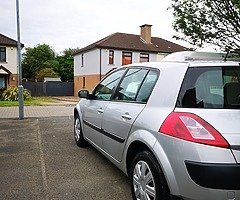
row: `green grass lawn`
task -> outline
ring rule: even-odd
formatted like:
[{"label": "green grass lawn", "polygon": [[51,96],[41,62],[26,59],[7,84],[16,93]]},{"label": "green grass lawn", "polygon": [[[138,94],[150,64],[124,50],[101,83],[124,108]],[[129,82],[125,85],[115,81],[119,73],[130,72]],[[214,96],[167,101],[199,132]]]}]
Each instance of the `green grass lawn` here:
[{"label": "green grass lawn", "polygon": [[[52,98],[53,97],[33,97],[29,100],[25,100],[24,103],[25,106],[35,106],[46,105],[48,103],[55,103],[59,102],[57,100]],[[18,105],[18,101],[0,101],[0,107],[19,106]]]}]

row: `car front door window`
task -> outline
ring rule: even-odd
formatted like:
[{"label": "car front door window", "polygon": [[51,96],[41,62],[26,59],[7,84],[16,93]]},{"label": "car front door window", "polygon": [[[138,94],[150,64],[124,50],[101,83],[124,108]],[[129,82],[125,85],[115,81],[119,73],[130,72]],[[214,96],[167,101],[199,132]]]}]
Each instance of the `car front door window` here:
[{"label": "car front door window", "polygon": [[96,88],[94,92],[95,99],[98,100],[110,100],[111,97],[116,87],[125,71],[125,69],[121,69],[123,70],[119,70],[115,72],[114,72],[105,78]]}]

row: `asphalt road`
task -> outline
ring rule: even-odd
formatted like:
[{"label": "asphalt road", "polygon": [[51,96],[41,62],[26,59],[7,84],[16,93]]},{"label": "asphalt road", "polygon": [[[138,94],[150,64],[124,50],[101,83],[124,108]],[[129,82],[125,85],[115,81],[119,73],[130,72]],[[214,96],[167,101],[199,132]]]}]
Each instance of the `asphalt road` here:
[{"label": "asphalt road", "polygon": [[22,120],[12,119],[0,119],[0,199],[45,199],[43,200],[55,199],[106,200],[110,199],[119,200],[127,200],[131,199],[130,188],[130,184],[127,177],[104,157],[92,147],[88,147],[84,149],[77,147],[73,139],[73,121],[72,117],[64,117],[34,118]]}]

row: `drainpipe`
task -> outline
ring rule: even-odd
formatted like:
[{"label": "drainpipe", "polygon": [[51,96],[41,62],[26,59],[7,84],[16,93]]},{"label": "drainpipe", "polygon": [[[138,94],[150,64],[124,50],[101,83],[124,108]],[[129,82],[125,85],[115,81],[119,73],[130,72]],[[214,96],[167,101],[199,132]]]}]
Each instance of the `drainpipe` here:
[{"label": "drainpipe", "polygon": [[101,80],[102,66],[102,49],[100,47],[100,61],[99,59],[100,64],[99,67],[100,65],[99,78],[100,82]]}]

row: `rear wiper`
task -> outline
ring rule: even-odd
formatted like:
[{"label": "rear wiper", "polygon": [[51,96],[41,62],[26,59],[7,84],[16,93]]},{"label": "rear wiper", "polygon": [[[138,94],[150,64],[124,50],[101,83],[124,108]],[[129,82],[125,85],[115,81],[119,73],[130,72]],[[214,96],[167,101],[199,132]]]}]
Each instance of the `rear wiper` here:
[{"label": "rear wiper", "polygon": [[240,110],[240,104],[229,104],[224,107],[226,108],[230,108],[235,109],[239,108]]}]

